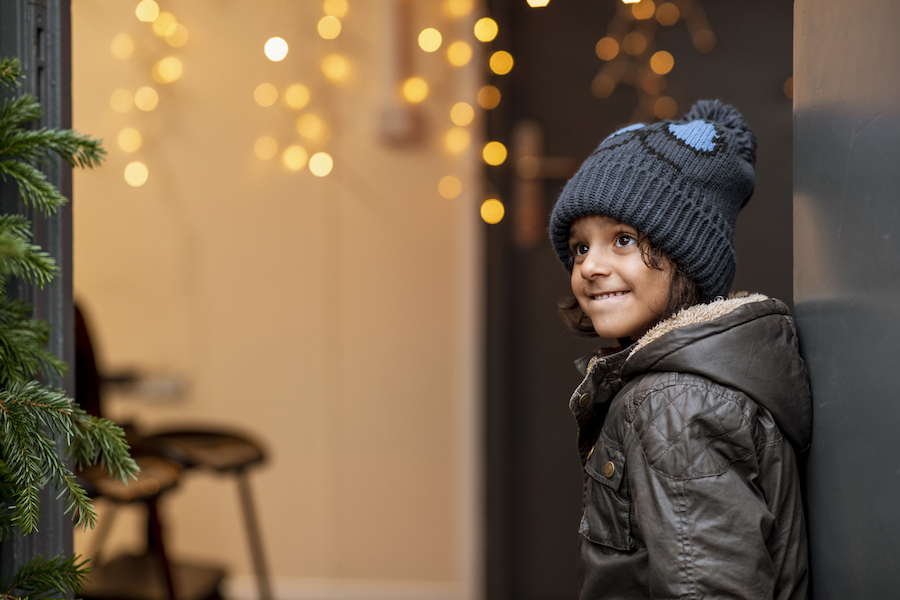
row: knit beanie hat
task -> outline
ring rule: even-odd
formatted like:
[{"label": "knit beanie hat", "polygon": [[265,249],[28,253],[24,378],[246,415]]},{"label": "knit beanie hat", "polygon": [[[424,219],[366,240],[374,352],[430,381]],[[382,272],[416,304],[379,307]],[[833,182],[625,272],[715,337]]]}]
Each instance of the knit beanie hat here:
[{"label": "knit beanie hat", "polygon": [[750,198],[754,189],[756,138],[737,109],[714,100],[701,100],[679,121],[663,121],[648,125],[641,123],[622,128],[606,138],[566,184],[552,212],[550,223],[550,235],[555,250],[564,264],[571,265],[568,243],[569,228],[575,219],[589,215],[604,215],[628,225],[643,234],[688,273],[708,300],[728,293],[736,270],[734,231],[737,214]]}]

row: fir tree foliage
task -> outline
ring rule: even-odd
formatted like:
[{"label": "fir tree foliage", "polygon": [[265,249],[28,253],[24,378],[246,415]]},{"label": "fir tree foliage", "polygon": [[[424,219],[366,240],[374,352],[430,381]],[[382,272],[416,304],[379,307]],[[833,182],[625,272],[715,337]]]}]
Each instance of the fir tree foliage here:
[{"label": "fir tree foliage", "polygon": [[[51,484],[65,501],[66,511],[80,527],[94,527],[97,517],[90,499],[60,453],[60,447],[79,466],[99,463],[107,468],[111,476],[125,481],[136,476],[138,468],[131,456],[122,430],[109,420],[89,415],[60,389],[41,383],[38,378],[64,375],[67,366],[46,347],[50,337],[49,323],[33,318],[30,304],[7,296],[7,284],[11,277],[42,287],[51,282],[59,271],[52,257],[33,244],[31,224],[22,214],[0,215],[0,503],[0,540],[14,533],[25,535],[37,530],[39,522],[39,491]],[[14,181],[25,204],[51,216],[67,200],[39,169],[60,159],[72,167],[91,167],[99,165],[104,154],[100,142],[64,129],[32,127],[43,115],[35,97],[25,94],[0,100],[0,178]],[[87,568],[77,557],[36,557],[21,567],[11,580],[0,582],[0,600],[56,598],[81,587]],[[0,86],[13,89],[24,75],[17,58],[0,59]]]}]

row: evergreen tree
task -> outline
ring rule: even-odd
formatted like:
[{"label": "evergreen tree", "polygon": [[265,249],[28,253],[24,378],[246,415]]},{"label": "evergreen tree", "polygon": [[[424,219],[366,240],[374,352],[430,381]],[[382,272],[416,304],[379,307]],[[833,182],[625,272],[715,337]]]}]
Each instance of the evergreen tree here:
[{"label": "evergreen tree", "polygon": [[[31,305],[8,296],[7,284],[12,277],[42,287],[53,281],[59,270],[53,258],[32,242],[31,223],[21,214],[1,214],[0,219],[0,503],[0,540],[12,535],[26,535],[37,530],[39,519],[38,491],[51,484],[66,501],[66,509],[78,526],[93,527],[98,519],[91,502],[61,454],[71,457],[77,467],[99,463],[107,468],[111,476],[127,480],[139,472],[120,428],[109,420],[88,415],[62,390],[42,383],[39,378],[64,375],[67,365],[47,348],[50,335],[49,323],[32,317]],[[100,142],[64,129],[34,127],[44,114],[35,97],[24,93],[0,101],[0,179],[14,181],[25,204],[52,216],[67,200],[39,169],[60,159],[71,167],[98,167],[104,154]],[[35,557],[20,568],[10,580],[0,582],[0,599],[9,600],[60,598],[80,588],[89,569],[77,556]],[[17,58],[0,59],[0,87],[15,88],[23,75]]]}]

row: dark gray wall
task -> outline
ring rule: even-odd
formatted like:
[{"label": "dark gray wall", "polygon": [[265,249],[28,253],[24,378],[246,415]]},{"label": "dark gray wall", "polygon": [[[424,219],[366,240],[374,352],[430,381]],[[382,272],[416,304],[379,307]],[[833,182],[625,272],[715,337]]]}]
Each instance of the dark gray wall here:
[{"label": "dark gray wall", "polygon": [[801,348],[809,369],[814,400],[814,425],[807,480],[813,586],[815,599],[896,598],[900,593],[900,391],[898,384],[900,325],[900,129],[900,3],[895,0],[796,0],[794,7],[795,35],[794,180],[795,311],[801,338]]}]

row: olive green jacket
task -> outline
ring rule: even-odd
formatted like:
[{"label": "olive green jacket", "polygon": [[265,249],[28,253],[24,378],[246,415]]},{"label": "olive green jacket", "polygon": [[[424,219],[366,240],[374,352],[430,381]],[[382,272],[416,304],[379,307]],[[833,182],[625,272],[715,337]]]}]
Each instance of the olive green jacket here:
[{"label": "olive green jacket", "polygon": [[584,490],[580,568],[583,599],[679,598],[804,599],[807,594],[807,541],[795,453],[808,448],[811,431],[811,403],[806,369],[799,354],[795,326],[784,303],[761,295],[728,298],[690,308],[656,326],[628,349],[581,364],[587,374],[569,402],[579,425],[578,441],[584,468]]}]

